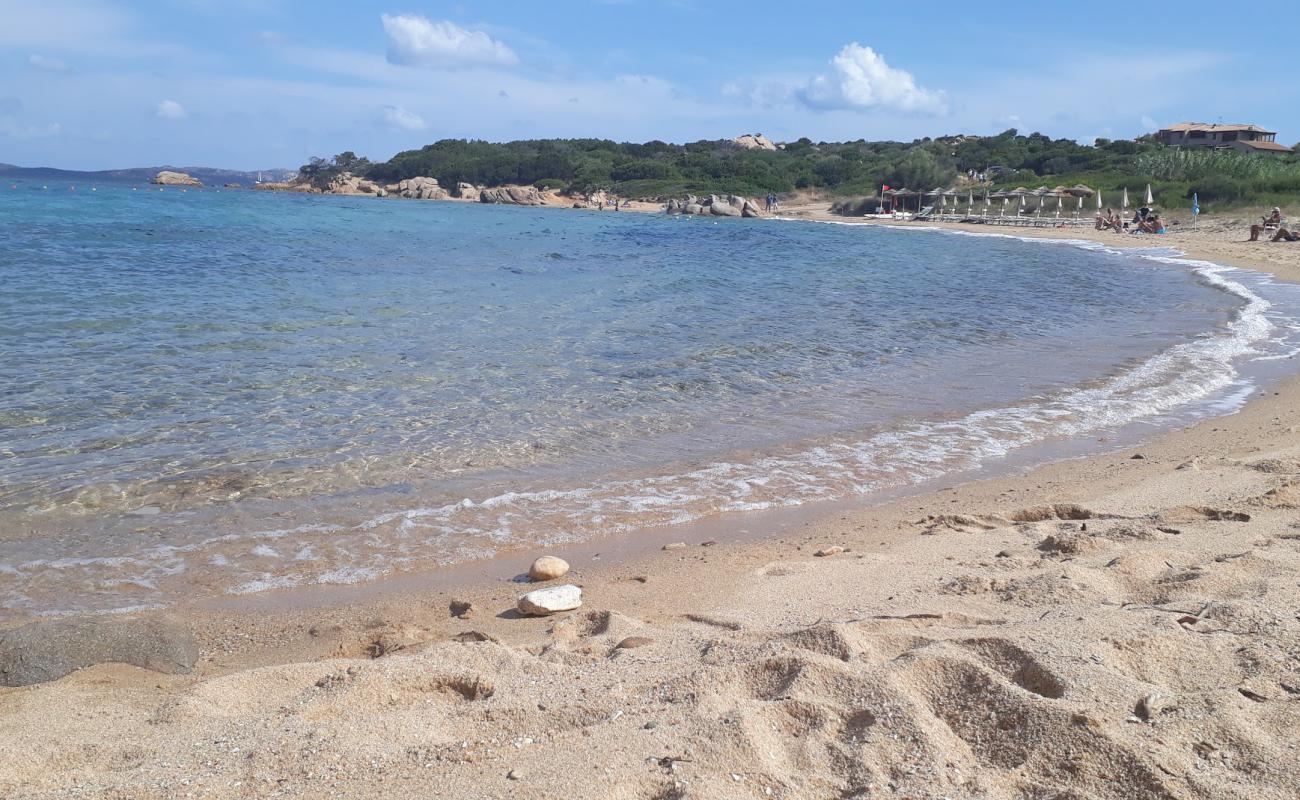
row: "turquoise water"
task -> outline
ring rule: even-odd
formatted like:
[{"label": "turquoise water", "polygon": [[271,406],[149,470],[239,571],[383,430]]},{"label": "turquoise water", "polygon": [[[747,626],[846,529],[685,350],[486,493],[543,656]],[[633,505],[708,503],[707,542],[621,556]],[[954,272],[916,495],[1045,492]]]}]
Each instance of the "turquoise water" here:
[{"label": "turquoise water", "polygon": [[503,549],[627,532],[720,514],[865,494],[968,470],[1035,442],[1120,426],[1241,389],[1240,359],[1283,349],[1278,306],[1220,269],[1074,246],[777,221],[735,221],[371,199],[120,187],[50,191],[23,184],[0,199],[0,605],[34,611],[108,610],[169,602],[177,597],[373,578],[388,572],[481,557]]}]

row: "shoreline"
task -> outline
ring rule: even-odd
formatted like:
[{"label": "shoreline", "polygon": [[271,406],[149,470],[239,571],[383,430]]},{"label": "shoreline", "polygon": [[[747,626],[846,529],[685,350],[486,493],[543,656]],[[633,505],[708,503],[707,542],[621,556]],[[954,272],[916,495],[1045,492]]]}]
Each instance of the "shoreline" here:
[{"label": "shoreline", "polygon": [[[1159,435],[1142,446],[1069,459],[974,481],[957,479],[876,506],[805,509],[782,520],[769,512],[720,517],[696,533],[668,527],[622,552],[609,539],[563,549],[586,600],[582,610],[548,619],[520,619],[510,611],[525,587],[510,580],[528,566],[520,552],[477,563],[464,580],[387,592],[338,590],[333,603],[287,609],[260,600],[170,610],[194,629],[202,654],[192,676],[167,676],[122,665],[92,666],[53,683],[0,690],[0,795],[62,797],[80,784],[89,795],[174,796],[188,779],[201,797],[241,797],[243,783],[314,797],[326,786],[354,797],[389,796],[438,776],[448,796],[719,797],[813,797],[890,784],[920,796],[1017,796],[1031,787],[1076,788],[1089,797],[1285,796],[1300,777],[1300,759],[1286,742],[1299,717],[1300,665],[1281,656],[1300,643],[1300,623],[1268,610],[1300,607],[1300,536],[1293,527],[1300,494],[1300,378],[1294,374],[1238,411]],[[1265,242],[1239,246],[1182,225],[1169,237],[1135,237],[1078,229],[989,232],[993,235],[1096,241],[1116,247],[1175,247],[1191,257],[1300,282],[1300,250]],[[794,208],[795,219],[917,228],[919,224],[860,221]],[[257,722],[276,708],[289,710],[279,733]],[[1134,706],[1154,692],[1168,705],[1135,716]],[[475,606],[468,620],[449,616],[452,599]],[[926,228],[985,233],[972,224],[924,223]],[[145,755],[123,771],[122,752],[133,747]],[[1229,653],[1244,646],[1259,655],[1239,664]],[[77,725],[76,707],[94,709],[94,722]],[[103,742],[92,755],[73,759],[91,741]],[[1009,728],[988,721],[1001,715],[1020,721]],[[250,764],[229,756],[232,746],[249,753]],[[323,752],[341,766],[312,765]],[[484,641],[456,641],[471,629]],[[364,765],[379,760],[383,781]],[[339,734],[364,719],[351,740]],[[649,549],[681,540],[685,548]],[[1199,683],[1184,664],[1206,673]]]}]

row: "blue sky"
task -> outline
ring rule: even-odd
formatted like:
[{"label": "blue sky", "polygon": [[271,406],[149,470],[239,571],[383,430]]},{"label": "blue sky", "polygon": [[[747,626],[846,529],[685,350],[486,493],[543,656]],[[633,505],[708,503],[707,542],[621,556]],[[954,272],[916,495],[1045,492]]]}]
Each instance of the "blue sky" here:
[{"label": "blue sky", "polygon": [[471,3],[412,0],[0,0],[0,162],[84,169],[171,164],[253,169],[286,166],[349,149],[378,160],[444,137],[507,139],[588,136],[629,140],[686,141],[760,131],[777,140],[902,139],[951,133],[993,134],[1009,127],[1090,141],[1097,136],[1130,137],[1181,120],[1253,122],[1276,129],[1286,145],[1300,141],[1300,84],[1294,80],[1294,25],[1275,25],[1217,3],[1139,4],[806,3],[704,0],[595,0]]}]

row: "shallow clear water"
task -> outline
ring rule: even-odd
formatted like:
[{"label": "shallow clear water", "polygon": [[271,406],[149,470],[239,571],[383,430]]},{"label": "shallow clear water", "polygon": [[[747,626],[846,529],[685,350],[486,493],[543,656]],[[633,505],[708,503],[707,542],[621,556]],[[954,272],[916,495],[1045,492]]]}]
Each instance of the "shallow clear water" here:
[{"label": "shallow clear water", "polygon": [[42,191],[25,185],[0,194],[0,603],[29,611],[106,610],[154,604],[199,592],[240,592],[311,582],[349,582],[403,569],[478,557],[504,548],[591,537],[718,514],[868,493],[975,467],[1033,442],[1120,426],[1240,388],[1238,359],[1283,350],[1278,304],[1216,269],[1066,245],[806,224],[213,191]]}]

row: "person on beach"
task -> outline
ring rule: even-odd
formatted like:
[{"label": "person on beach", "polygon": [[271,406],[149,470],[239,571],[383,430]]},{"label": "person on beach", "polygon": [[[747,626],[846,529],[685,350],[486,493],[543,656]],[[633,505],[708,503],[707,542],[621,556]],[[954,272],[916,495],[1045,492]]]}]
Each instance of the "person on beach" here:
[{"label": "person on beach", "polygon": [[[1282,221],[1282,215],[1280,207],[1274,207],[1269,215],[1262,217],[1262,223],[1251,226],[1249,241],[1258,241],[1261,234],[1265,232],[1269,227],[1276,226],[1279,228],[1279,235],[1282,231],[1281,225]],[[1278,241],[1276,235],[1271,241]]]},{"label": "person on beach", "polygon": [[1136,234],[1165,234],[1167,229],[1157,213],[1149,212],[1131,233]]},{"label": "person on beach", "polygon": [[1286,229],[1280,227],[1276,235],[1275,235],[1268,241],[1276,242],[1280,241],[1291,242],[1300,241],[1300,233],[1294,232],[1290,232]]},{"label": "person on beach", "polygon": [[1099,211],[1097,217],[1097,230],[1112,230],[1118,232],[1123,232],[1123,224],[1120,216],[1111,209],[1108,208],[1103,216]]}]

